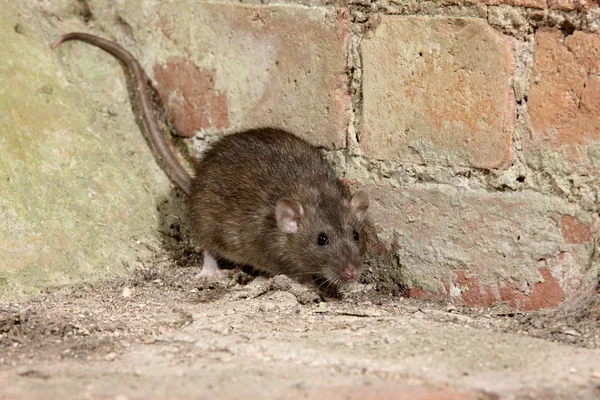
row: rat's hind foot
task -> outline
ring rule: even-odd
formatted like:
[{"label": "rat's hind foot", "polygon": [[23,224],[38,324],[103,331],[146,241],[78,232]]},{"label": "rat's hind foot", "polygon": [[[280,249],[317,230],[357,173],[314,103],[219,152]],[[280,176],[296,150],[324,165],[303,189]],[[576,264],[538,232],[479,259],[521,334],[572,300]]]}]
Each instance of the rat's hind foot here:
[{"label": "rat's hind foot", "polygon": [[205,250],[204,253],[204,259],[203,264],[202,271],[193,278],[198,279],[202,278],[209,279],[217,279],[230,276],[232,271],[224,271],[220,269],[217,261],[209,252]]}]

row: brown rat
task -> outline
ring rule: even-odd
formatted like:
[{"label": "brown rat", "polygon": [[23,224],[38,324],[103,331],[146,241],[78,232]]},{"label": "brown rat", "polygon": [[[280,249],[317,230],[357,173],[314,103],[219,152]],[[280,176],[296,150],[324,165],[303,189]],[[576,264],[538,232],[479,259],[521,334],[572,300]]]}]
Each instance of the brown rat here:
[{"label": "brown rat", "polygon": [[141,104],[142,118],[155,155],[171,180],[190,196],[192,221],[199,242],[204,250],[204,266],[199,276],[209,277],[221,274],[216,259],[220,257],[272,274],[285,274],[300,281],[317,280],[335,286],[343,282],[357,279],[366,245],[366,214],[369,202],[365,192],[359,191],[353,195],[340,181],[329,164],[314,146],[290,133],[273,128],[255,129],[227,135],[207,150],[195,167],[195,178],[191,177],[177,160],[158,126],[152,105],[147,78],[139,64],[129,52],[117,44],[89,34],[74,32],[62,36],[52,44],[52,49],[69,40],[84,41],[107,51],[123,62],[134,75]]}]

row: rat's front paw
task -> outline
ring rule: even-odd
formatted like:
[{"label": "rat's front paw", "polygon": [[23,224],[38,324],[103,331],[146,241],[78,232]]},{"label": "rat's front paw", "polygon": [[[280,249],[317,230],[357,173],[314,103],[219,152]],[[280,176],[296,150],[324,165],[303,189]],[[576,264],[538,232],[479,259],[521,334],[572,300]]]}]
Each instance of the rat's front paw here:
[{"label": "rat's front paw", "polygon": [[203,268],[202,271],[194,276],[194,279],[199,280],[199,279],[216,280],[230,277],[234,274],[232,270],[227,270],[215,269],[217,270]]}]

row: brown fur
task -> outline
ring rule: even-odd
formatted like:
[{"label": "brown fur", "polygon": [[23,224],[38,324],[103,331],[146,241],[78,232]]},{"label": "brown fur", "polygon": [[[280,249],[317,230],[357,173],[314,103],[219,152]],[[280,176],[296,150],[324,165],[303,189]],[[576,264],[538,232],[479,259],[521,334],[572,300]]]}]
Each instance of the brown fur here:
[{"label": "brown fur", "polygon": [[[352,195],[337,177],[328,162],[323,159],[316,148],[292,134],[277,129],[258,129],[225,136],[209,149],[197,166],[192,188],[192,217],[199,240],[203,248],[232,261],[249,265],[273,274],[281,273],[300,278],[322,275],[330,282],[336,283],[344,279],[340,272],[347,263],[354,263],[358,268],[365,248],[364,220],[350,209]],[[283,198],[295,200],[303,206],[305,214],[296,234],[286,234],[277,227],[275,208],[277,201]],[[329,238],[328,246],[319,246],[316,241],[320,233],[325,233]],[[353,239],[353,230],[359,232],[359,242]]]}]

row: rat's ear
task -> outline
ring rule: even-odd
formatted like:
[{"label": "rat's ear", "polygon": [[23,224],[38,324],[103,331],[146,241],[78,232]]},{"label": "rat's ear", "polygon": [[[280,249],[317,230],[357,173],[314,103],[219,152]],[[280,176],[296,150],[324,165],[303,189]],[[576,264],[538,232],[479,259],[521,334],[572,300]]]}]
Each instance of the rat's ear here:
[{"label": "rat's ear", "polygon": [[285,233],[290,233],[292,234],[297,232],[300,221],[304,215],[304,210],[301,204],[297,201],[286,199],[280,199],[276,205],[276,216],[277,226]]},{"label": "rat's ear", "polygon": [[369,200],[368,196],[365,191],[362,190],[355,193],[351,200],[350,205],[351,210],[355,213],[360,220],[363,220],[366,216],[367,209],[369,205]]}]

